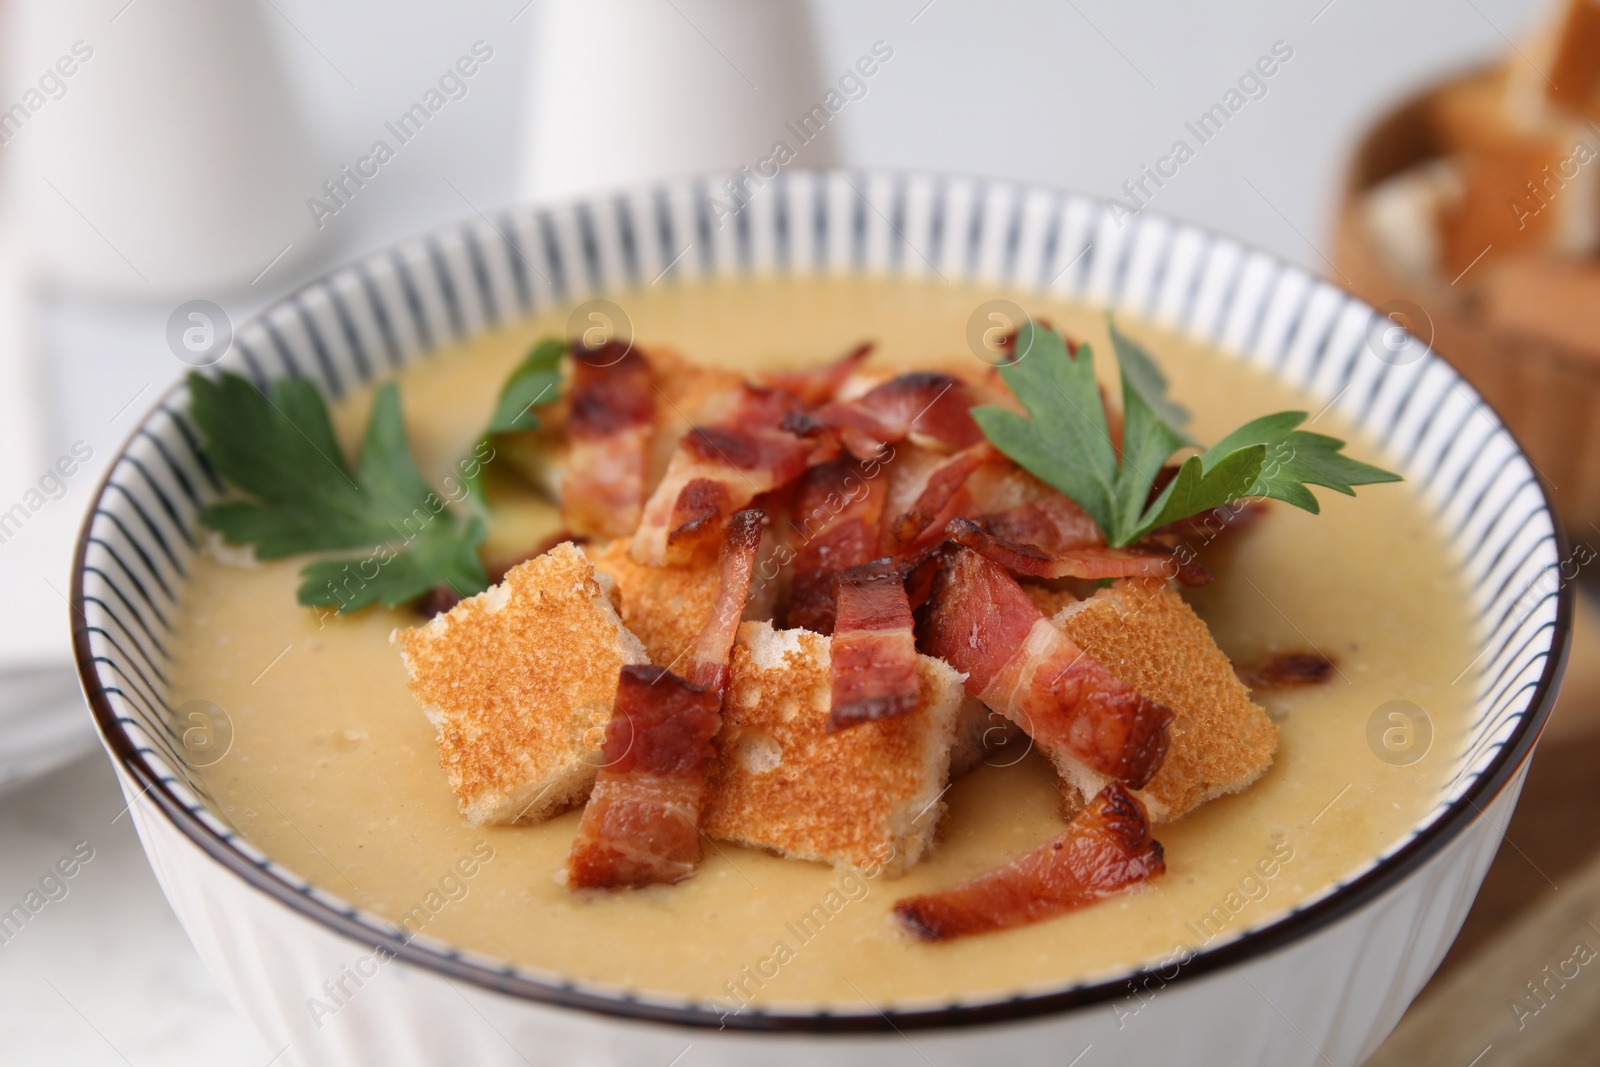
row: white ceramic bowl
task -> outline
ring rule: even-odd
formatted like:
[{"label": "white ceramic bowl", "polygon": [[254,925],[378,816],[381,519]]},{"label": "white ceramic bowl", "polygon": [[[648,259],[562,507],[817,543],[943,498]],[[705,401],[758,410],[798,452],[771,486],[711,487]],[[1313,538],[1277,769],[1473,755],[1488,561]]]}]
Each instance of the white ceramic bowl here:
[{"label": "white ceramic bowl", "polygon": [[[602,1065],[955,1065],[996,1063],[1356,1065],[1379,1044],[1437,965],[1459,927],[1498,845],[1556,690],[1570,627],[1573,595],[1559,575],[1565,548],[1534,470],[1470,387],[1419,343],[1387,348],[1374,310],[1298,269],[1224,239],[1143,213],[1119,228],[1096,201],[1048,190],[930,174],[789,172],[762,190],[729,224],[717,228],[707,205],[723,176],[666,182],[562,205],[522,207],[438,231],[340,270],[285,299],[239,330],[230,365],[262,382],[287,373],[307,377],[334,395],[458,339],[538,309],[651,282],[763,272],[940,275],[1074,297],[1163,322],[1296,384],[1362,425],[1433,508],[1478,596],[1487,648],[1462,681],[1479,694],[1470,740],[1432,811],[1380,858],[1286,915],[1216,944],[1166,973],[1139,972],[1001,1002],[963,1002],[913,1011],[818,1014],[748,1013],[723,1019],[703,1003],[569,982],[406,933],[273,862],[214,814],[186,765],[163,689],[168,630],[196,544],[196,510],[222,488],[196,451],[182,387],[163,397],[119,455],[83,527],[72,592],[81,678],[151,862],[172,905],[225,992],[287,1063],[403,1065],[436,1063]],[[346,975],[347,1002],[329,1019],[308,1010],[326,981]]]}]

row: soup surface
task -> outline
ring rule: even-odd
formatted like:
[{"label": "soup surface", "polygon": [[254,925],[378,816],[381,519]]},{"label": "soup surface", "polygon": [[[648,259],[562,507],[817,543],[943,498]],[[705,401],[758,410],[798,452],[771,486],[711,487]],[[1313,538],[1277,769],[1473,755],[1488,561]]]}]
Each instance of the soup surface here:
[{"label": "soup surface", "polygon": [[[1323,892],[1401,839],[1434,802],[1464,742],[1471,690],[1453,682],[1475,655],[1469,596],[1413,487],[1404,484],[1363,487],[1355,500],[1320,489],[1321,517],[1279,504],[1236,545],[1208,558],[1218,580],[1188,596],[1236,663],[1288,651],[1320,651],[1338,664],[1327,685],[1261,696],[1282,731],[1275,766],[1247,792],[1213,802],[1155,833],[1165,846],[1168,872],[1157,884],[1037,925],[943,944],[920,944],[889,913],[896,898],[951,885],[1042,843],[1062,829],[1053,776],[1042,758],[995,759],[951,787],[936,849],[902,879],[871,878],[717,842],[696,877],[678,886],[578,897],[556,883],[580,817],[573,811],[536,827],[474,829],[463,822],[437,759],[432,728],[411,698],[389,632],[421,621],[412,613],[379,609],[328,619],[295,603],[299,559],[242,567],[206,555],[196,561],[178,626],[173,697],[211,701],[225,710],[235,735],[226,756],[200,772],[222,815],[268,854],[334,893],[425,935],[559,976],[639,990],[717,999],[723,1008],[831,1005],[842,1011],[997,997],[1084,981],[1228,940]],[[931,283],[849,279],[812,281],[760,280],[645,290],[620,298],[642,343],[667,343],[703,362],[750,370],[828,359],[867,337],[878,341],[877,360],[893,364],[965,361],[967,317],[996,291]],[[470,449],[505,375],[535,337],[566,330],[564,309],[424,360],[399,376],[409,434],[424,471],[439,484]],[[1158,357],[1203,441],[1269,411],[1322,407],[1244,366],[1135,321],[1119,323]],[[1432,719],[1432,747],[1415,763],[1379,758],[1369,740],[1369,719],[1394,699],[1420,704]],[[1081,307],[1012,293],[1031,313],[1096,346],[1103,375],[1112,361],[1103,316]],[[531,498],[499,513],[490,543],[511,550],[556,527],[555,514]],[[334,418],[352,448],[371,398],[364,392],[341,402]],[[1384,461],[1329,412],[1313,428],[1350,439],[1357,458]]]}]

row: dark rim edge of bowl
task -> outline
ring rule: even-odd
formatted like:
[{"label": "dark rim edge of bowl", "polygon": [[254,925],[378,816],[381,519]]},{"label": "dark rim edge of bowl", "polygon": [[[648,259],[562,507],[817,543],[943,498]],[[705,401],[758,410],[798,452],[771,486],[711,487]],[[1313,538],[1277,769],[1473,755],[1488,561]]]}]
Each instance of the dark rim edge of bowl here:
[{"label": "dark rim edge of bowl", "polygon": [[[1551,645],[1528,709],[1486,769],[1444,812],[1369,870],[1312,903],[1214,948],[1192,953],[1169,978],[1153,967],[1139,968],[1117,978],[1049,993],[1024,994],[982,1003],[910,1010],[874,1009],[872,1013],[752,1011],[720,1012],[708,1002],[677,1005],[625,994],[582,991],[575,983],[544,980],[475,962],[379,930],[291,886],[244,855],[196,816],[149,764],[120,725],[96,670],[83,603],[88,535],[110,480],[149,416],[184,386],[181,379],[160,396],[122,443],[96,488],[80,526],[74,552],[70,597],[74,659],[95,726],[112,757],[142,786],[136,799],[148,795],[184,836],[219,864],[279,904],[366,947],[379,948],[408,963],[484,989],[549,1006],[573,1008],[623,1020],[748,1033],[873,1034],[1016,1022],[1116,1000],[1152,985],[1158,988],[1218,971],[1267,954],[1328,927],[1379,897],[1435,856],[1493,801],[1523,766],[1549,718],[1569,654],[1575,605],[1573,582],[1559,583]],[[1544,478],[1529,465],[1552,525],[1557,559],[1566,559],[1571,547]],[[1492,404],[1481,398],[1525,463],[1527,453]],[[253,322],[293,295],[291,291],[253,315]],[[551,205],[558,209],[593,199],[580,196]],[[306,283],[313,286],[342,267],[335,267]],[[1454,375],[1461,376],[1443,355],[1432,352]],[[1232,238],[1242,249],[1260,250]],[[1365,303],[1340,287],[1346,297]]]}]

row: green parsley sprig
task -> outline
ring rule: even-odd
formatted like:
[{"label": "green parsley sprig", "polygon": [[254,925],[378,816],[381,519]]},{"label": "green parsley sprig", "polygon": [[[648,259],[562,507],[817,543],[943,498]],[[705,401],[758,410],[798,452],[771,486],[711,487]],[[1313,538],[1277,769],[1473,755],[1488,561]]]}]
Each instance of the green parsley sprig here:
[{"label": "green parsley sprig", "polygon": [[538,341],[505,381],[477,448],[460,466],[471,515],[462,519],[422,477],[409,450],[400,409],[398,388],[392,381],[377,388],[357,467],[349,466],[334,436],[326,404],[314,385],[301,379],[279,379],[264,392],[239,374],[189,375],[190,414],[201,435],[205,454],[219,474],[247,498],[214,504],[202,512],[201,521],[233,545],[252,545],[258,558],[268,561],[298,554],[368,549],[368,555],[315,560],[303,567],[297,597],[303,605],[353,611],[374,603],[395,606],[415,600],[444,584],[463,597],[483,591],[489,582],[477,550],[485,539],[487,510],[482,481],[494,436],[539,428],[534,410],[558,399],[564,342],[549,338]]},{"label": "green parsley sprig", "polygon": [[378,601],[392,607],[415,600],[442,583],[466,597],[487,588],[487,577],[476,551],[486,535],[481,518],[460,519],[420,475],[407,444],[396,384],[387,382],[376,391],[357,469],[348,464],[335,438],[325,402],[314,385],[301,379],[279,379],[265,393],[240,375],[225,373],[215,378],[196,373],[189,376],[190,414],[202,437],[205,454],[219,475],[248,498],[210,505],[200,519],[232,545],[253,545],[258,559],[269,560],[305,553],[366,549],[366,556],[317,560],[304,567],[297,595],[300,604],[352,611]]},{"label": "green parsley sprig", "polygon": [[[498,396],[493,414],[478,442],[477,454],[483,454],[485,445],[492,445],[493,438],[502,434],[538,430],[541,424],[534,410],[554,402],[560,396],[561,362],[567,351],[567,343],[560,339],[547,337],[535,342],[525,357],[509,375]],[[481,515],[487,508],[483,465],[473,465],[465,481],[472,507]]]},{"label": "green parsley sprig", "polygon": [[1401,480],[1398,475],[1343,455],[1344,441],[1296,428],[1308,417],[1305,412],[1280,412],[1250,421],[1214,445],[1184,459],[1174,479],[1151,498],[1156,481],[1165,463],[1181,450],[1201,447],[1184,431],[1190,414],[1167,395],[1167,382],[1150,355],[1110,324],[1121,377],[1124,428],[1121,459],[1113,446],[1095,372],[1091,347],[1085,344],[1070,353],[1061,334],[1028,321],[1017,333],[1014,358],[999,371],[1030,417],[996,406],[980,406],[971,412],[990,442],[1022,467],[1072,498],[1096,520],[1112,547],[1133,545],[1157,528],[1250,496],[1275,498],[1316,514],[1320,507],[1307,485],[1318,485],[1352,496],[1355,486]]}]

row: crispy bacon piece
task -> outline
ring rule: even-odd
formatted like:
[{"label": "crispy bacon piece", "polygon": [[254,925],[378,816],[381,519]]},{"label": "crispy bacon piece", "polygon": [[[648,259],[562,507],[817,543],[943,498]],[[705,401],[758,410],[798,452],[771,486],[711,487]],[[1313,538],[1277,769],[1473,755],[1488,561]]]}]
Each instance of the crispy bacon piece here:
[{"label": "crispy bacon piece", "polygon": [[1138,789],[1156,773],[1166,752],[1171,711],[1138,693],[1090,656],[1042,614],[1018,583],[999,565],[964,547],[951,549],[919,627],[918,648],[967,674],[966,691],[1019,725],[1040,747]]},{"label": "crispy bacon piece", "polygon": [[603,762],[569,856],[568,883],[572,888],[620,888],[681,881],[691,875],[701,859],[700,813],[708,775],[715,761],[712,739],[721,726],[721,705],[729,658],[746,597],[766,515],[750,508],[731,517],[719,559],[719,587],[715,603],[693,647],[684,677],[650,664],[623,666],[613,710],[602,749]]},{"label": "crispy bacon piece", "polygon": [[[1164,544],[1175,544],[1180,541],[1188,541],[1193,547],[1202,548],[1225,536],[1245,532],[1251,528],[1270,511],[1269,501],[1261,498],[1246,498],[1216,507],[1162,527],[1153,532],[1151,539]],[[1151,486],[1148,502],[1153,502],[1177,476],[1180,466],[1168,464],[1159,470]]]},{"label": "crispy bacon piece", "polygon": [[987,532],[1009,541],[1030,546],[1048,555],[1105,544],[1104,535],[1092,517],[1069,497],[1004,457],[999,455],[973,473],[968,483],[972,498],[971,516],[980,517]]},{"label": "crispy bacon piece", "polygon": [[447,583],[439,583],[418,601],[416,607],[421,614],[430,618],[450,610],[463,599],[457,591]]},{"label": "crispy bacon piece", "polygon": [[903,513],[888,519],[884,526],[882,547],[886,553],[897,556],[914,554],[943,540],[945,525],[970,508],[973,502],[968,483],[972,475],[982,466],[997,459],[998,453],[986,442],[980,442],[953,455],[928,471],[920,490]]},{"label": "crispy bacon piece", "polygon": [[847,451],[863,461],[880,455],[885,446],[910,438],[913,443],[947,452],[967,448],[985,439],[969,411],[981,401],[973,387],[963,379],[941,372],[919,370],[894,377],[852,400],[833,402],[790,424],[798,429],[822,429],[836,434]]},{"label": "crispy bacon piece", "polygon": [[832,701],[827,726],[831,731],[915,711],[920,696],[912,611],[899,565],[887,557],[840,574],[838,585],[838,613],[831,644]]},{"label": "crispy bacon piece", "polygon": [[1054,498],[1028,502],[993,511],[978,509],[989,532],[1010,541],[1030,545],[1046,553],[1058,553],[1104,545],[1104,537],[1097,524],[1083,509],[1064,495],[1057,493]]},{"label": "crispy bacon piece", "polygon": [[993,532],[1010,540],[1031,544],[1047,552],[1104,544],[1105,538],[1094,519],[1073,500],[1004,457],[998,457],[975,472],[969,483],[973,501],[973,513],[984,516]]},{"label": "crispy bacon piece", "polygon": [[638,525],[646,494],[649,448],[655,420],[655,391],[652,367],[637,350],[614,341],[593,349],[575,343],[570,348],[574,373],[569,387],[568,452],[561,482],[561,511],[564,524],[578,534],[606,538],[630,535]]},{"label": "crispy bacon piece", "polygon": [[946,526],[945,533],[954,542],[977,552],[1015,574],[1037,578],[1075,578],[1096,580],[1125,577],[1178,578],[1184,571],[1174,554],[1138,548],[1113,548],[1102,545],[1066,549],[1052,555],[1026,544],[1019,544],[989,532],[984,522],[957,517]]},{"label": "crispy bacon piece", "polygon": [[716,424],[692,428],[678,444],[665,475],[646,503],[630,549],[636,563],[658,566],[687,562],[701,545],[714,538],[727,518],[761,494],[780,487],[800,476],[818,456],[818,445],[776,427],[799,403],[787,394],[745,385],[728,412]]},{"label": "crispy bacon piece", "polygon": [[846,570],[869,562],[877,556],[887,482],[880,461],[861,462],[851,457],[840,457],[809,469],[798,483],[791,522],[792,573],[787,614],[787,625],[830,635],[834,629],[838,576]]},{"label": "crispy bacon piece", "polygon": [[760,378],[761,385],[779,390],[795,397],[808,406],[817,406],[831,401],[844,383],[871,354],[875,347],[874,342],[867,341],[860,344],[838,360],[815,368],[769,373]]},{"label": "crispy bacon piece", "polygon": [[587,805],[568,860],[568,885],[574,888],[619,888],[680,881],[690,876],[702,857],[698,812],[714,753],[711,740],[721,725],[720,694],[694,685],[664,669],[646,664],[622,667],[613,713],[602,749],[604,764]]},{"label": "crispy bacon piece", "polygon": [[1209,583],[1211,576],[1188,549],[1180,549],[1178,538],[1167,533],[1129,549],[1109,549],[1095,520],[1069,497],[1002,457],[984,465],[967,482],[973,503],[967,515],[974,518],[988,548],[970,545],[1011,569],[1030,576],[1047,576],[1041,560],[1057,566],[1051,577],[1100,578],[1151,574],[1177,578],[1184,585],[1195,586]]},{"label": "crispy bacon piece", "polygon": [[1277,655],[1257,664],[1246,666],[1235,665],[1235,673],[1246,687],[1252,691],[1287,689],[1322,684],[1328,681],[1335,667],[1333,661],[1317,653],[1286,653]]},{"label": "crispy bacon piece", "polygon": [[1271,510],[1268,501],[1260,498],[1227,504],[1179,521],[1168,528],[1173,534],[1200,547],[1204,547],[1222,538],[1244,533],[1255,526]]},{"label": "crispy bacon piece", "polygon": [[893,455],[885,460],[884,471],[888,487],[884,508],[886,525],[893,526],[898,518],[914,509],[935,472],[952,458],[948,454],[921,448],[907,441],[892,445]]},{"label": "crispy bacon piece", "polygon": [[762,532],[768,522],[766,514],[758,509],[746,509],[733,515],[727,525],[719,558],[719,586],[713,605],[689,654],[689,662],[684,675],[691,684],[721,692],[726,682],[727,666],[750,588],[752,574],[760,547]]},{"label": "crispy bacon piece", "polygon": [[943,891],[902,899],[893,906],[896,916],[918,937],[926,941],[944,941],[967,935],[1026,925],[1091,904],[1165,873],[1163,847],[1150,836],[1150,822],[1141,801],[1114,782],[1103,789],[1054,840],[968,882]]},{"label": "crispy bacon piece", "polygon": [[810,469],[800,481],[795,510],[798,546],[794,550],[794,570],[787,619],[789,626],[801,626],[824,634],[833,633],[838,574],[886,555],[901,559],[917,559],[944,539],[944,525],[972,505],[966,486],[970,475],[985,463],[1008,462],[984,442],[947,457],[904,443],[890,447],[887,456],[864,462],[847,456]]},{"label": "crispy bacon piece", "polygon": [[1097,524],[1079,505],[1054,488],[1001,457],[977,470],[968,482],[977,531],[969,531],[970,546],[1020,574],[1037,577],[1073,577],[1093,580],[1134,575],[1173,577],[1186,586],[1205,585],[1212,576],[1175,537],[1153,538],[1127,549],[1109,549]]},{"label": "crispy bacon piece", "polygon": [[914,613],[920,610],[931,597],[935,583],[942,569],[945,546],[941,543],[921,550],[914,554],[897,560],[904,582],[910,607]]},{"label": "crispy bacon piece", "polygon": [[1192,556],[1188,554],[1186,549],[1182,546],[1172,554],[1178,568],[1176,577],[1179,583],[1186,587],[1199,587],[1210,583],[1213,578],[1211,571]]}]

